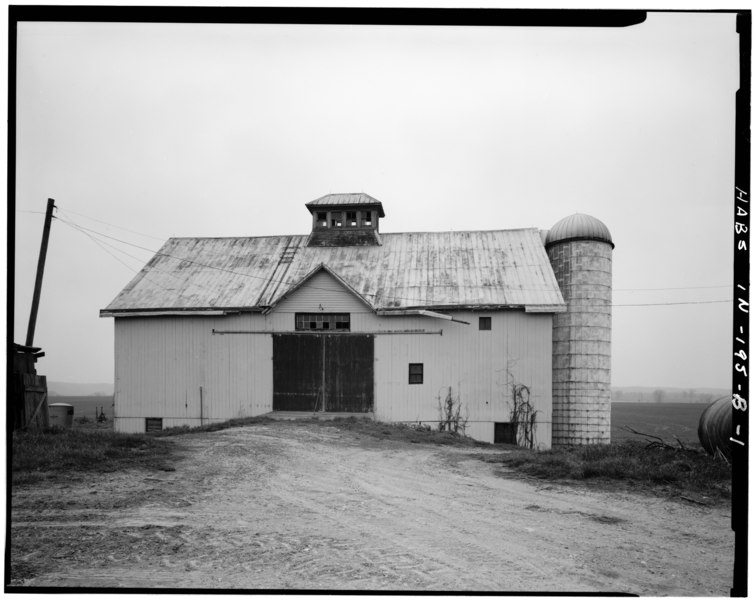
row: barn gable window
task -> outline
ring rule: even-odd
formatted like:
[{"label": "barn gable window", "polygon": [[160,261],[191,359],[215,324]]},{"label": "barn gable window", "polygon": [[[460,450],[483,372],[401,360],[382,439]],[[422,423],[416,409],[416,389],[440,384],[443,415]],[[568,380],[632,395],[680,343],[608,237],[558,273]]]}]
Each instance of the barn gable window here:
[{"label": "barn gable window", "polygon": [[489,316],[487,317],[479,317],[479,330],[491,330],[491,317]]},{"label": "barn gable window", "polygon": [[409,384],[423,384],[423,363],[409,363]]},{"label": "barn gable window", "polygon": [[295,330],[300,331],[350,331],[350,313],[295,313]]}]

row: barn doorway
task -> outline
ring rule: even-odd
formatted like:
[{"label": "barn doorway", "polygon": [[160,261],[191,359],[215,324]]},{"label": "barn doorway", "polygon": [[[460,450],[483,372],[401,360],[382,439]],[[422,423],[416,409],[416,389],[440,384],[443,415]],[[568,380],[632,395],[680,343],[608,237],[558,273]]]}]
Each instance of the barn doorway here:
[{"label": "barn doorway", "polygon": [[374,339],[372,335],[338,334],[273,334],[273,411],[369,412],[373,411],[373,379]]},{"label": "barn doorway", "polygon": [[494,443],[497,444],[501,443],[510,444],[517,444],[517,429],[516,424],[508,422],[496,422],[494,425]]}]

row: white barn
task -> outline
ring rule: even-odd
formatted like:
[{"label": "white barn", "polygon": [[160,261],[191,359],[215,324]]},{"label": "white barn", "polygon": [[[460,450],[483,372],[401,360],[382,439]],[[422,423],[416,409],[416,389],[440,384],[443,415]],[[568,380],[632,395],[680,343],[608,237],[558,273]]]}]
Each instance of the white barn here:
[{"label": "white barn", "polygon": [[[513,389],[525,390],[519,398],[529,401],[532,446],[546,449],[554,443],[608,442],[609,344],[611,283],[611,236],[601,221],[579,214],[560,223],[551,239],[536,228],[470,232],[380,233],[379,222],[385,215],[380,202],[365,194],[332,194],[306,204],[313,218],[310,234],[239,238],[171,238],[100,314],[115,321],[115,430],[121,432],[137,432],[268,414],[272,411],[366,413],[381,421],[436,425],[443,418],[440,402],[450,393],[458,400],[466,434],[484,442],[522,440],[523,424],[513,424]],[[582,309],[564,301],[576,284],[592,286],[602,294],[579,294]],[[590,339],[577,349],[571,340],[587,333]],[[546,248],[561,261],[555,270]],[[556,385],[562,405],[554,406]],[[597,285],[591,272],[604,277]],[[568,319],[558,325],[555,315]]]}]

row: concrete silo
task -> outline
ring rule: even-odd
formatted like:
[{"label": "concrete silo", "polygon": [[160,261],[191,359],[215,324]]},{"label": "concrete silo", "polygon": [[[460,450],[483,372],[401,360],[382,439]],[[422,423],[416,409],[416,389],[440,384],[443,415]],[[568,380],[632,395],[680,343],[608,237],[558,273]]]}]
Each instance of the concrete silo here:
[{"label": "concrete silo", "polygon": [[552,391],[553,397],[553,446],[610,443],[611,399],[611,347],[612,251],[614,247],[608,228],[596,218],[583,214],[575,214],[558,221],[545,237],[545,245],[548,256],[567,307],[566,312],[554,314],[553,333]]}]

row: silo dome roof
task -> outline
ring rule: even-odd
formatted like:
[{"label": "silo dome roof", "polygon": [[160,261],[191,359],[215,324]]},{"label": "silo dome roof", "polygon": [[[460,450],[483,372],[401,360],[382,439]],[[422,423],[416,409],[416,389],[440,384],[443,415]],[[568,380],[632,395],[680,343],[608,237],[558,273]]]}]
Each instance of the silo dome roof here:
[{"label": "silo dome roof", "polygon": [[576,213],[558,221],[549,231],[545,240],[545,244],[547,247],[555,243],[573,240],[591,240],[607,242],[614,247],[611,235],[607,226],[600,220],[592,216],[580,213]]}]

